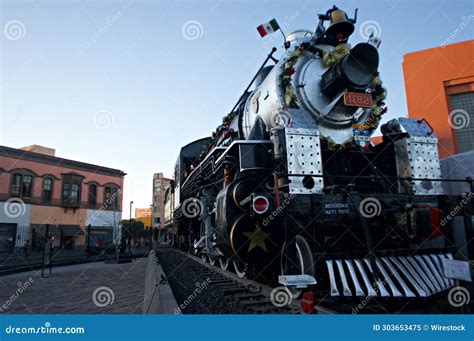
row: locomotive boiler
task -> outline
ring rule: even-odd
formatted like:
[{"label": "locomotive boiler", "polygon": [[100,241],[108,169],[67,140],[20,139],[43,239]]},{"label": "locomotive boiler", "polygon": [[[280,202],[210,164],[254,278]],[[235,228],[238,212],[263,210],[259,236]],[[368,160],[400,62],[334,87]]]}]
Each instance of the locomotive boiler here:
[{"label": "locomotive boiler", "polygon": [[366,296],[416,298],[436,297],[453,286],[454,281],[444,276],[444,261],[454,258],[449,223],[441,227],[441,222],[453,204],[442,192],[436,137],[427,121],[407,118],[392,120],[381,126],[382,142],[375,144],[369,139],[386,111],[384,100],[387,94],[378,71],[379,62],[378,43],[375,37],[351,46],[348,41],[354,30],[357,12],[352,19],[342,10],[334,7],[321,15],[315,31],[301,30],[287,34],[282,55],[278,60],[273,49],[233,108],[212,135],[182,147],[175,168],[174,180],[166,195],[166,225],[172,232],[174,244],[225,270],[233,269],[239,276],[262,276],[294,289],[295,296],[304,287],[322,297],[332,298]]}]

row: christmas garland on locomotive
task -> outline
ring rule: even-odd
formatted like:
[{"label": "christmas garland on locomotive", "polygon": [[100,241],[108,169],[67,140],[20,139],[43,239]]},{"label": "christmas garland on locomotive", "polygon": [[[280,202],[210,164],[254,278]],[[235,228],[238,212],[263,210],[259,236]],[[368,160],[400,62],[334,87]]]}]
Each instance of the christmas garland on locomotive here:
[{"label": "christmas garland on locomotive", "polygon": [[[453,286],[454,281],[443,276],[443,261],[454,257],[449,239],[450,223],[441,228],[441,220],[453,204],[442,191],[436,138],[427,121],[405,118],[394,119],[381,126],[383,141],[375,146],[369,139],[387,110],[384,101],[387,94],[378,72],[380,41],[375,37],[354,46],[349,45],[348,38],[353,33],[357,12],[352,20],[340,9],[334,7],[321,15],[315,32],[300,30],[286,35],[284,54],[277,60],[273,49],[237,103],[211,137],[192,142],[181,149],[176,166],[173,183],[166,196],[167,226],[172,229],[176,245],[224,269],[233,267],[239,276],[254,274],[272,276],[282,284],[299,288],[308,287],[322,297],[348,297],[367,296],[416,298],[438,296]],[[274,22],[259,28],[260,34],[276,28]]]}]

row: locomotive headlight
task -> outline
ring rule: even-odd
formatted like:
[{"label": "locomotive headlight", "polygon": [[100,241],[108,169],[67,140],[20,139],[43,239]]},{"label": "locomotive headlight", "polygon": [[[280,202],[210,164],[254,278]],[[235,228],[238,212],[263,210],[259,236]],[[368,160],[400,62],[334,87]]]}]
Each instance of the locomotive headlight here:
[{"label": "locomotive headlight", "polygon": [[345,56],[337,63],[329,68],[323,75],[321,81],[321,88],[325,95],[332,98],[346,89],[353,91],[359,91],[364,92],[372,83],[373,79],[373,75],[377,70],[379,62],[379,57],[377,49],[373,45],[366,43],[359,43]]}]

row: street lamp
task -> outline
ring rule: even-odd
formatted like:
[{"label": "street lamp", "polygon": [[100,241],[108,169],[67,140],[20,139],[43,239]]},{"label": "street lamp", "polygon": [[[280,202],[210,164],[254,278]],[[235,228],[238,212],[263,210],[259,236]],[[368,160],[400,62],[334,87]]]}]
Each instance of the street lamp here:
[{"label": "street lamp", "polygon": [[154,211],[153,213],[154,208],[153,204],[150,204],[151,216],[150,227],[151,231],[153,229],[153,225]]},{"label": "street lamp", "polygon": [[153,204],[151,204],[149,205],[150,211],[150,215],[151,219],[150,226],[152,226],[153,220]]},{"label": "street lamp", "polygon": [[150,234],[149,239],[150,247],[150,251],[152,250],[153,236],[154,231],[153,222],[153,204],[150,204],[151,215],[150,219],[149,234]]},{"label": "street lamp", "polygon": [[134,202],[132,201],[130,201],[130,212],[129,216],[128,233],[127,239],[128,247],[128,251],[130,255],[131,246],[130,244],[131,242],[131,233],[132,215],[132,206]]}]

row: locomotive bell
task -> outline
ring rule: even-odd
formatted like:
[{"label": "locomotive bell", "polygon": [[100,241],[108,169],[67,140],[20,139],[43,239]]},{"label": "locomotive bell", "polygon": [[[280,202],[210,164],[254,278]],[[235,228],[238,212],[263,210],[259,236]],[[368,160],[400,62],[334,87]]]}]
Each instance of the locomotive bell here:
[{"label": "locomotive bell", "polygon": [[332,11],[329,15],[330,24],[326,31],[326,36],[333,37],[339,40],[349,37],[354,31],[354,24],[350,21],[345,12],[339,9],[337,9]]}]

